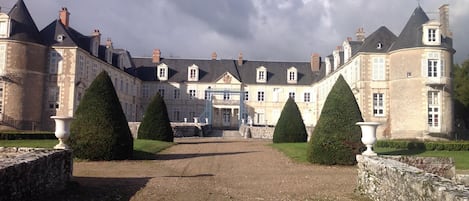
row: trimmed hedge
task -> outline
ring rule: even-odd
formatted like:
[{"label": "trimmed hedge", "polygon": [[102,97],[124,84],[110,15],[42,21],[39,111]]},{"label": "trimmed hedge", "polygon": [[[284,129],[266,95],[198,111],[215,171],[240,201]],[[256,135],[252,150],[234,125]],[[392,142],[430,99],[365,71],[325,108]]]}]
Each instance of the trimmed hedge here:
[{"label": "trimmed hedge", "polygon": [[304,123],[301,114],[297,105],[292,98],[288,98],[287,102],[285,104],[274,130],[273,137],[273,142],[276,143],[304,142],[306,142],[308,137]]},{"label": "trimmed hedge", "polygon": [[36,132],[38,131],[2,131],[4,132],[0,132],[0,140],[11,140],[30,139],[56,139],[54,132],[44,131]]},{"label": "trimmed hedge", "polygon": [[160,140],[158,141],[173,142],[174,140],[174,134],[170,122],[168,114],[166,105],[162,96],[158,92],[153,98],[148,107],[146,111],[142,122],[138,129],[138,133],[137,138],[139,139]]},{"label": "trimmed hedge", "polygon": [[380,140],[376,142],[376,147],[383,147],[401,149],[420,149],[432,151],[432,150],[436,150],[441,151],[441,150],[450,151],[469,151],[469,141],[450,141],[428,142],[409,141],[391,140]]},{"label": "trimmed hedge", "polygon": [[110,77],[104,70],[95,79],[87,89],[75,113],[70,129],[71,134],[69,144],[73,150],[75,157],[83,159],[96,160],[114,160],[131,159],[133,151],[133,139],[124,113]]},{"label": "trimmed hedge", "polygon": [[361,142],[361,128],[355,124],[358,122],[363,122],[361,112],[354,96],[350,88],[342,76],[340,75],[327,97],[317,124],[313,132],[310,142],[308,143],[307,158],[309,162],[330,165],[338,164],[341,165],[352,165],[356,164],[356,154],[360,153],[364,146]]}]

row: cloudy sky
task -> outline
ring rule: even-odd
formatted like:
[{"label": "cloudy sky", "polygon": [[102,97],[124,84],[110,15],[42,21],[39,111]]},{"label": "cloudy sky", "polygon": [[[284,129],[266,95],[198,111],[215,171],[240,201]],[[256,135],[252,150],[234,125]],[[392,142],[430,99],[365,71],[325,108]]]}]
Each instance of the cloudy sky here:
[{"label": "cloudy sky", "polygon": [[[40,30],[58,17],[58,12],[61,7],[67,7],[71,14],[70,19],[71,26],[84,34],[89,34],[96,28],[100,30],[104,39],[111,38],[115,47],[129,50],[134,57],[150,56],[154,48],[160,48],[164,57],[208,59],[212,52],[217,52],[219,58],[228,59],[237,58],[238,53],[242,52],[245,59],[254,60],[295,61],[308,61],[312,52],[316,52],[324,56],[328,55],[348,37],[355,37],[356,28],[363,27],[368,35],[381,26],[385,26],[398,35],[418,4],[418,0],[250,0],[141,0],[135,1],[117,0],[24,0]],[[443,4],[450,4],[450,27],[454,34],[455,62],[460,63],[469,57],[469,11],[469,0],[420,0],[420,4],[430,18],[438,19],[438,8]],[[9,10],[17,0],[0,0],[2,11]]]}]

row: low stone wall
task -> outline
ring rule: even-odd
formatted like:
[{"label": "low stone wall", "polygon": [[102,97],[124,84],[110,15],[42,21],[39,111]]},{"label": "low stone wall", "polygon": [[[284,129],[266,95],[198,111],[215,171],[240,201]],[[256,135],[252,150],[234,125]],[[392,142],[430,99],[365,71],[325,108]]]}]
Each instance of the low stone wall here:
[{"label": "low stone wall", "polygon": [[[374,200],[387,201],[394,201],[399,200],[406,201],[410,200],[417,201],[465,201],[469,200],[469,188],[456,182],[454,171],[454,164],[452,160],[429,157],[425,159],[421,157],[400,157],[370,157],[357,155],[358,169],[358,179],[357,190]],[[410,165],[410,164],[423,167],[442,176],[434,174]]]},{"label": "low stone wall", "polygon": [[[276,127],[257,126],[241,125],[239,129],[241,136],[245,136],[249,130],[251,137],[251,138],[262,139],[273,139],[273,135],[275,128]],[[306,127],[306,128],[308,135],[308,142],[309,140],[312,132],[312,128],[308,127]]]},{"label": "low stone wall", "polygon": [[0,147],[0,201],[7,200],[35,200],[43,196],[62,190],[66,187],[66,183],[71,180],[73,163],[72,158],[72,152],[69,150],[57,150],[30,148],[10,148]]}]

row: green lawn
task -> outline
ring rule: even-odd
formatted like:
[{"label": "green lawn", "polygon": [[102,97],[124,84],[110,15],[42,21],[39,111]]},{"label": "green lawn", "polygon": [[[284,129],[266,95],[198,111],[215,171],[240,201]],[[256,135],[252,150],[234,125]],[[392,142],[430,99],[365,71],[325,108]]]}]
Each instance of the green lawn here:
[{"label": "green lawn", "polygon": [[[158,141],[150,140],[145,140],[135,139],[134,142],[134,154],[133,159],[141,160],[148,159],[153,159],[155,156],[155,154],[173,145],[174,143]],[[51,140],[0,140],[0,147],[24,147],[45,148],[53,148],[57,143],[58,145],[58,140]]]},{"label": "green lawn", "polygon": [[[387,148],[376,148],[375,150],[378,154],[385,155],[410,155],[421,156],[444,157],[452,157],[455,161],[456,169],[461,170],[469,170],[469,151],[436,151],[414,150],[399,149]],[[306,155],[307,143],[277,143],[270,145],[282,152],[289,157],[298,162],[307,162]]]}]

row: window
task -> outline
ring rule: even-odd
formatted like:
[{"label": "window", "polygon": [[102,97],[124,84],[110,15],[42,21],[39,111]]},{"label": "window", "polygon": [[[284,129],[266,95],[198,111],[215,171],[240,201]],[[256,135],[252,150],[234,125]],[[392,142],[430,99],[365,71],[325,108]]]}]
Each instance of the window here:
[{"label": "window", "polygon": [[0,19],[0,38],[8,38],[9,36],[9,17],[3,14],[0,14],[1,15],[0,17],[4,19]]},{"label": "window", "polygon": [[264,101],[264,91],[258,91],[258,96],[257,100],[260,101]]},{"label": "window", "polygon": [[159,77],[165,77],[166,71],[166,69],[164,68],[160,68],[159,71]]},{"label": "window", "polygon": [[174,111],[173,114],[173,120],[175,121],[179,121],[180,119],[180,112],[178,111]]},{"label": "window", "polygon": [[249,94],[247,90],[245,93],[244,91],[244,100],[247,101],[249,100]]},{"label": "window", "polygon": [[439,77],[438,72],[438,60],[433,59],[429,59],[427,62],[427,67],[428,77]]},{"label": "window", "polygon": [[294,101],[295,99],[295,92],[289,92],[289,97],[293,99]]},{"label": "window", "polygon": [[230,100],[230,93],[228,92],[224,92],[223,95],[223,100]]},{"label": "window", "polygon": [[428,123],[429,127],[433,128],[437,128],[440,126],[439,122],[439,93],[436,91],[429,91],[428,94]]},{"label": "window", "polygon": [[166,64],[161,64],[157,66],[157,75],[159,80],[164,81],[168,80],[168,68]]},{"label": "window", "polygon": [[59,102],[60,92],[59,87],[50,87],[49,90],[48,99],[49,109],[58,109],[59,107]]},{"label": "window", "polygon": [[[56,51],[51,51],[49,54],[50,59],[49,62],[49,73],[52,74],[57,74],[61,71],[62,65],[62,58],[60,53]],[[80,56],[79,59],[79,68],[84,68],[84,64],[83,60],[80,60]]]},{"label": "window", "polygon": [[3,95],[4,86],[3,82],[0,82],[0,114],[4,113],[3,112],[3,98],[4,100]]},{"label": "window", "polygon": [[272,98],[273,102],[278,102],[279,98],[280,88],[274,88],[273,90],[273,94]]},{"label": "window", "polygon": [[6,60],[6,46],[7,45],[4,44],[0,45],[0,75],[4,75],[5,74]]},{"label": "window", "polygon": [[161,88],[159,90],[158,88],[158,92],[162,98],[163,97],[165,96],[165,89]]},{"label": "window", "polygon": [[305,92],[304,95],[304,102],[310,102],[311,101],[310,97],[311,99],[310,94],[310,92]]},{"label": "window", "polygon": [[198,81],[199,75],[199,71],[198,66],[197,66],[194,64],[188,67],[188,81]]},{"label": "window", "polygon": [[178,89],[174,89],[173,93],[174,97],[173,95],[174,99],[179,99],[180,97],[180,90]]},{"label": "window", "polygon": [[265,83],[267,80],[267,71],[265,67],[264,66],[260,66],[262,67],[257,68],[256,73],[256,82],[261,83]]},{"label": "window", "polygon": [[143,85],[142,89],[143,91],[142,97],[143,96],[145,98],[149,97],[149,89],[148,85]]},{"label": "window", "polygon": [[373,115],[376,116],[384,116],[384,94],[382,93],[373,93]]},{"label": "window", "polygon": [[292,84],[296,84],[297,82],[297,69],[294,67],[290,67],[287,71],[287,83]]},{"label": "window", "polygon": [[189,89],[189,99],[194,99],[196,96],[196,90],[191,89],[190,91]]},{"label": "window", "polygon": [[436,42],[436,36],[437,30],[435,29],[428,29],[428,37],[427,35],[428,39],[428,42]]},{"label": "window", "polygon": [[385,58],[383,57],[374,57],[372,60],[372,80],[385,80]]}]

